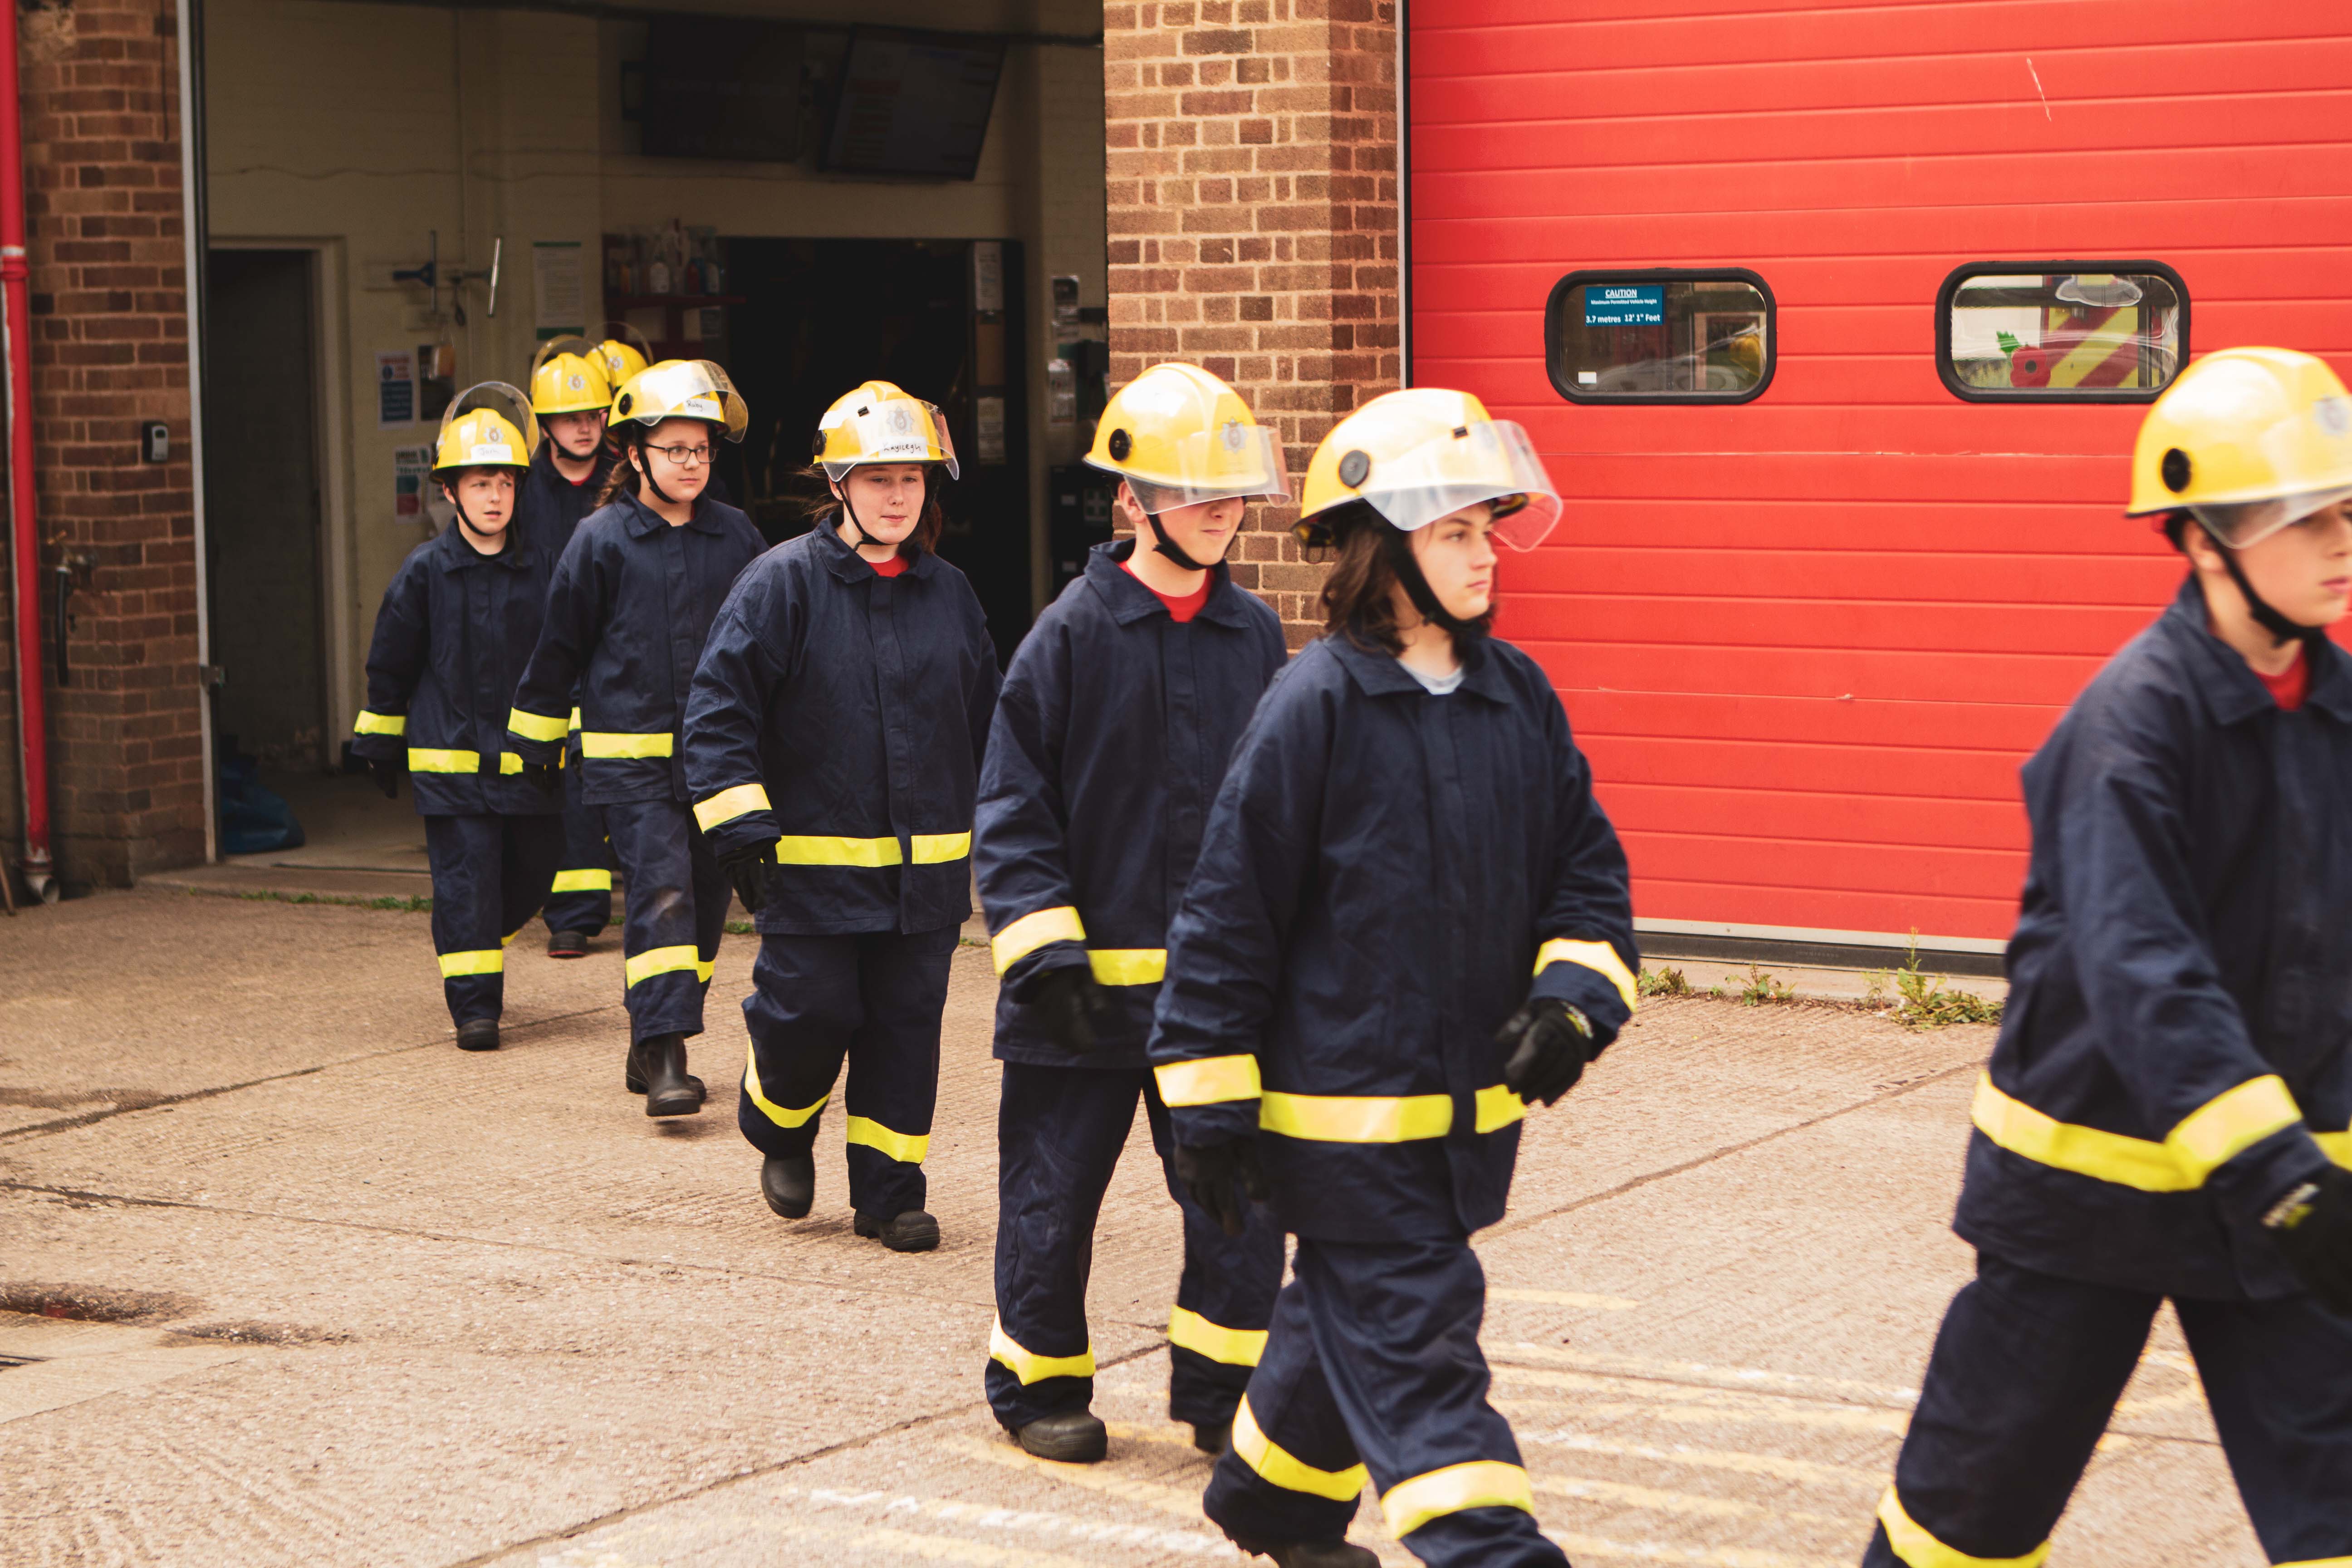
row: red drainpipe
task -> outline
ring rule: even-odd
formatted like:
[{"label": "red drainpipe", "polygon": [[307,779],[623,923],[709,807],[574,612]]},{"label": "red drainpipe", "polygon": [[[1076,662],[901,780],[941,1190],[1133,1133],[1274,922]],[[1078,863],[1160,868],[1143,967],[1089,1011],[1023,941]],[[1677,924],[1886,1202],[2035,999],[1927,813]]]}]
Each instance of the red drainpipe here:
[{"label": "red drainpipe", "polygon": [[47,742],[40,643],[38,574],[40,542],[37,525],[29,344],[29,274],[26,248],[25,195],[16,27],[14,8],[0,25],[0,292],[4,292],[8,433],[17,733],[26,831],[23,873],[36,898],[56,897],[50,852]]}]

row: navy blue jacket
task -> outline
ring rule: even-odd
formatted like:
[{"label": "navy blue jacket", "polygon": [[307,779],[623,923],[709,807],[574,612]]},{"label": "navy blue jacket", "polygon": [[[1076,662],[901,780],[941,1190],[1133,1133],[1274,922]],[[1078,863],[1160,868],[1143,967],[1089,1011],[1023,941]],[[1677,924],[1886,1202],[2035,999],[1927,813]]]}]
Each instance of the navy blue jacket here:
[{"label": "navy blue jacket", "polygon": [[2283,712],[2242,658],[2210,633],[2202,592],[2192,576],[2171,607],[2109,662],[2022,771],[2032,850],[2019,923],[2007,951],[2011,995],[1988,1074],[1979,1085],[1957,1231],[1978,1247],[2029,1268],[2092,1282],[2201,1298],[2277,1297],[2300,1289],[2258,1220],[2273,1200],[2334,1159],[2352,1166],[2352,661],[2331,644],[2318,645],[2303,708]]},{"label": "navy blue jacket", "polygon": [[755,923],[761,933],[795,934],[929,931],[968,919],[975,782],[997,696],[999,674],[981,605],[963,574],[933,553],[918,554],[901,575],[885,579],[825,526],[770,549],[741,578],[721,611],[694,679],[687,712],[685,767],[698,821],[719,854],[772,840],[779,861]]},{"label": "navy blue jacket", "polygon": [[553,556],[511,529],[506,548],[492,556],[477,552],[453,521],[439,535],[412,550],[387,588],[374,626],[367,664],[367,708],[357,718],[353,754],[371,760],[406,761],[417,809],[424,815],[545,815],[561,809],[558,799],[520,777],[523,759],[505,741],[507,711],[514,687],[538,637]]},{"label": "navy blue jacket", "polygon": [[[1096,545],[1082,574],[1036,621],[1008,668],[981,779],[975,869],[1003,985],[996,1013],[995,1054],[1001,1059],[1050,1065],[1140,1069],[1164,964],[1168,926],[1198,856],[1208,812],[1256,702],[1287,658],[1278,616],[1217,565],[1206,601],[1188,624],[1176,624],[1157,595],[1124,569],[1133,540]],[[1116,998],[1120,1016],[1090,1054],[1076,1058],[1053,1045],[1024,1002],[1046,973],[1087,964]]]},{"label": "navy blue jacket", "polygon": [[612,455],[608,447],[599,446],[591,477],[585,484],[575,485],[556,469],[553,463],[554,441],[542,438],[518,488],[515,521],[522,535],[549,552],[551,560],[559,559],[580,522],[595,509],[595,499],[610,471]]},{"label": "navy blue jacket", "polygon": [[738,574],[764,547],[759,533],[742,511],[701,497],[688,523],[674,527],[635,498],[625,494],[582,521],[556,566],[541,637],[514,700],[509,727],[512,744],[530,761],[554,764],[572,724],[572,692],[579,690],[583,801],[592,805],[663,799],[690,800],[677,739],[694,672],[709,628]]},{"label": "navy blue jacket", "polygon": [[1525,1107],[1504,1085],[1496,1031],[1532,994],[1558,997],[1585,1013],[1604,1047],[1632,1014],[1637,970],[1624,858],[1549,680],[1526,653],[1491,638],[1470,647],[1459,689],[1433,697],[1393,658],[1329,636],[1310,645],[1275,680],[1241,742],[1210,817],[1201,857],[1174,923],[1149,1055],[1181,1142],[1201,1145],[1255,1130],[1286,1228],[1323,1239],[1372,1242],[1467,1234],[1503,1215]]}]

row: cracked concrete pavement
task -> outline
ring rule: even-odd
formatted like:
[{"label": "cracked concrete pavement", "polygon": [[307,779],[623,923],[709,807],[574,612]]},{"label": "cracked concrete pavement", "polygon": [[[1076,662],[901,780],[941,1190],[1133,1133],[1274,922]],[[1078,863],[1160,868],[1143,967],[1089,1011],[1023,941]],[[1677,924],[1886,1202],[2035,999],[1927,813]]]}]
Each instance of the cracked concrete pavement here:
[{"label": "cracked concrete pavement", "polygon": [[[28,912],[0,928],[0,1563],[583,1568],[772,1563],[1159,1564],[1240,1561],[1197,1510],[1208,1463],[1165,1417],[1164,1318],[1176,1271],[1176,1227],[1139,1124],[1104,1212],[1090,1300],[1112,1458],[1091,1468],[1030,1460],[992,1426],[980,1387],[992,1303],[995,1068],[987,1053],[994,984],[984,950],[958,952],[929,1172],[942,1250],[899,1258],[850,1234],[836,1116],[820,1141],[818,1210],[795,1226],[768,1213],[731,1113],[753,940],[728,938],[693,1065],[721,1090],[701,1117],[653,1124],[619,1083],[625,1029],[614,940],[581,963],[546,961],[536,924],[510,952],[506,1049],[475,1057],[453,1049],[422,914],[138,890]],[[1567,1102],[1530,1119],[1511,1215],[1478,1241],[1493,1289],[1484,1336],[1549,1529],[1578,1563],[1818,1568],[1856,1560],[1941,1309],[1971,1261],[1947,1228],[1984,1027],[1916,1034],[1849,1009],[1654,1002]],[[2260,1564],[2169,1315],[2058,1536],[2053,1563]],[[1355,1536],[1394,1563],[1411,1561],[1365,1506]]]}]

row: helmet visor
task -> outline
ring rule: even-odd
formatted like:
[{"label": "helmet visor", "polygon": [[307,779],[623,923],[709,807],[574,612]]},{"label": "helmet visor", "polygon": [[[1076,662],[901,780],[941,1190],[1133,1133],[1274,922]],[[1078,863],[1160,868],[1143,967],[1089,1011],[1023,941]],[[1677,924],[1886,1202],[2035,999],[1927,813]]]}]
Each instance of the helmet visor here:
[{"label": "helmet visor", "polygon": [[2192,505],[2187,509],[2212,538],[2230,549],[2242,549],[2267,538],[2316,512],[2352,497],[2352,486],[2326,489],[2242,503]]},{"label": "helmet visor", "polygon": [[1531,551],[1551,531],[1560,515],[1561,502],[1524,427],[1510,420],[1469,424],[1375,467],[1357,493],[1394,527],[1408,533],[1476,503],[1495,503],[1494,538],[1516,551]]},{"label": "helmet visor", "polygon": [[541,344],[534,353],[530,365],[530,374],[533,379],[546,363],[562,354],[570,354],[602,364],[597,344],[577,334],[556,337]]},{"label": "helmet visor", "polygon": [[960,479],[960,468],[946,419],[938,405],[911,396],[881,398],[850,406],[838,405],[827,413],[819,436],[825,440],[822,450],[834,454],[821,461],[828,479],[838,480],[856,466],[899,463],[942,464],[951,479]]},{"label": "helmet visor", "polygon": [[638,374],[615,402],[614,416],[651,426],[669,418],[698,418],[720,426],[728,441],[740,442],[748,426],[748,406],[718,364],[708,360],[664,362]]},{"label": "helmet visor", "polygon": [[1230,499],[1284,500],[1290,499],[1289,480],[1282,451],[1272,429],[1234,420],[1211,429],[1198,431],[1171,443],[1166,469],[1153,473],[1137,465],[1118,466],[1088,461],[1128,480],[1144,509],[1155,515],[1177,508]]},{"label": "helmet visor", "polygon": [[[539,440],[537,421],[528,396],[511,384],[499,382],[484,382],[469,388],[454,399],[444,411],[436,434],[436,455],[451,459],[446,463],[436,461],[436,469],[478,466],[528,467]],[[478,438],[453,451],[446,444],[449,432],[466,415],[486,409],[509,423],[520,442],[519,448],[499,431],[496,441]]]}]

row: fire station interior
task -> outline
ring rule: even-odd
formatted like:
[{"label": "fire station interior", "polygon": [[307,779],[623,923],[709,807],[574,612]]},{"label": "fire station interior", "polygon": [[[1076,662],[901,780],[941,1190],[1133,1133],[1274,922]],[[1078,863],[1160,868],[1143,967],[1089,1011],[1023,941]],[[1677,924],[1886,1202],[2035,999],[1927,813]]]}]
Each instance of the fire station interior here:
[{"label": "fire station interior", "polygon": [[893,5],[756,0],[715,16],[681,5],[443,7],[334,0],[202,0],[204,527],[222,857],[425,874],[422,826],[406,794],[389,803],[347,756],[376,608],[394,569],[450,515],[425,472],[439,416],[454,394],[483,379],[524,385],[538,344],[568,332],[642,338],[654,357],[710,358],[724,365],[751,410],[744,440],[721,451],[718,481],[773,543],[809,527],[811,441],[820,411],[859,381],[881,376],[942,407],[961,460],[940,552],[971,578],[1005,658],[1089,541],[1108,535],[1108,501],[1076,468],[1107,389],[1101,10],[1092,0],[908,0]]}]

